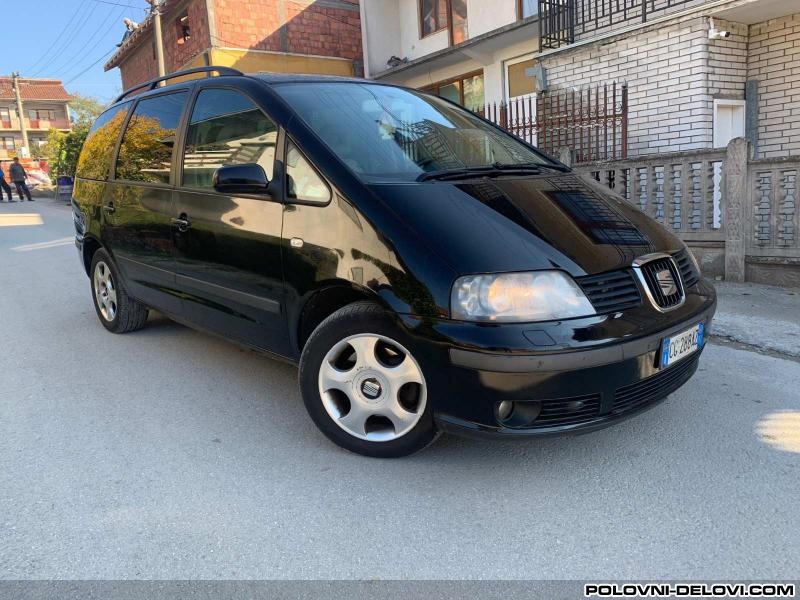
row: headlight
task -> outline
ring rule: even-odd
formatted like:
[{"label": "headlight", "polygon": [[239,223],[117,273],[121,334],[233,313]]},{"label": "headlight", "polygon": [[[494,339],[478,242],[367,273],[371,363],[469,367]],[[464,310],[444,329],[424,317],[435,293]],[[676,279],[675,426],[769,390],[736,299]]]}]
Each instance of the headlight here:
[{"label": "headlight", "polygon": [[578,286],[568,275],[559,271],[538,271],[518,273],[464,276],[455,281],[451,296],[452,318],[457,320],[480,321],[545,321],[595,315],[594,308]]}]

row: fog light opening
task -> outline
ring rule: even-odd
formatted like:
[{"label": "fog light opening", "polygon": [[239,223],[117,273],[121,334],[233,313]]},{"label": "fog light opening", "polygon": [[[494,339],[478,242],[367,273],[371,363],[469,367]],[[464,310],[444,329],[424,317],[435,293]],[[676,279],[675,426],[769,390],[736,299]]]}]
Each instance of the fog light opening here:
[{"label": "fog light opening", "polygon": [[497,419],[501,422],[505,422],[510,418],[514,411],[515,405],[513,401],[506,401],[497,402],[496,409],[496,413]]}]

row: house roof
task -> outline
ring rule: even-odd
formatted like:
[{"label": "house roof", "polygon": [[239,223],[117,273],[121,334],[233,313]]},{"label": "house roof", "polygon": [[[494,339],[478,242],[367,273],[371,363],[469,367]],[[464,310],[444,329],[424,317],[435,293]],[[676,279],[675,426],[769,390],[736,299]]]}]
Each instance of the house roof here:
[{"label": "house roof", "polygon": [[[60,80],[52,79],[33,79],[19,78],[19,84],[20,94],[23,100],[34,101],[46,100],[57,101],[67,101],[71,98]],[[4,76],[0,76],[0,99],[6,100],[15,98],[11,77]]]},{"label": "house roof", "polygon": [[[107,71],[119,66],[127,56],[129,52],[152,33],[153,17],[152,11],[127,38],[121,43],[119,47],[104,65],[104,70]],[[174,0],[161,0],[160,9],[162,15],[172,10],[179,4]]]}]

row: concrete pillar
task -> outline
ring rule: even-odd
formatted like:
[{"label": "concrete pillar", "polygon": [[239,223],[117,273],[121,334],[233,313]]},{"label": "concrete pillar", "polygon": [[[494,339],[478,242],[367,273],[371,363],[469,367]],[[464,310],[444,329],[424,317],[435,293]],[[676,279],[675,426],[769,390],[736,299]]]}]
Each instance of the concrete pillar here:
[{"label": "concrete pillar", "polygon": [[747,209],[748,187],[748,164],[753,148],[745,138],[735,138],[729,142],[726,151],[726,157],[723,166],[722,214],[725,231],[725,277],[727,281],[741,282],[745,281],[745,229],[750,221],[745,213]]}]

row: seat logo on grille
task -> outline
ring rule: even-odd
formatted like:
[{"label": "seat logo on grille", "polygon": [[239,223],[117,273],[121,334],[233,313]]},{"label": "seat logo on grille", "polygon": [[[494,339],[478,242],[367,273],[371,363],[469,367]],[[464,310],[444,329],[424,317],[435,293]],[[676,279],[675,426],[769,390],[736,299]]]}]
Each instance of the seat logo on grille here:
[{"label": "seat logo on grille", "polygon": [[655,276],[659,284],[662,294],[667,297],[671,296],[678,293],[678,289],[672,274],[668,268],[666,268],[656,272]]}]

